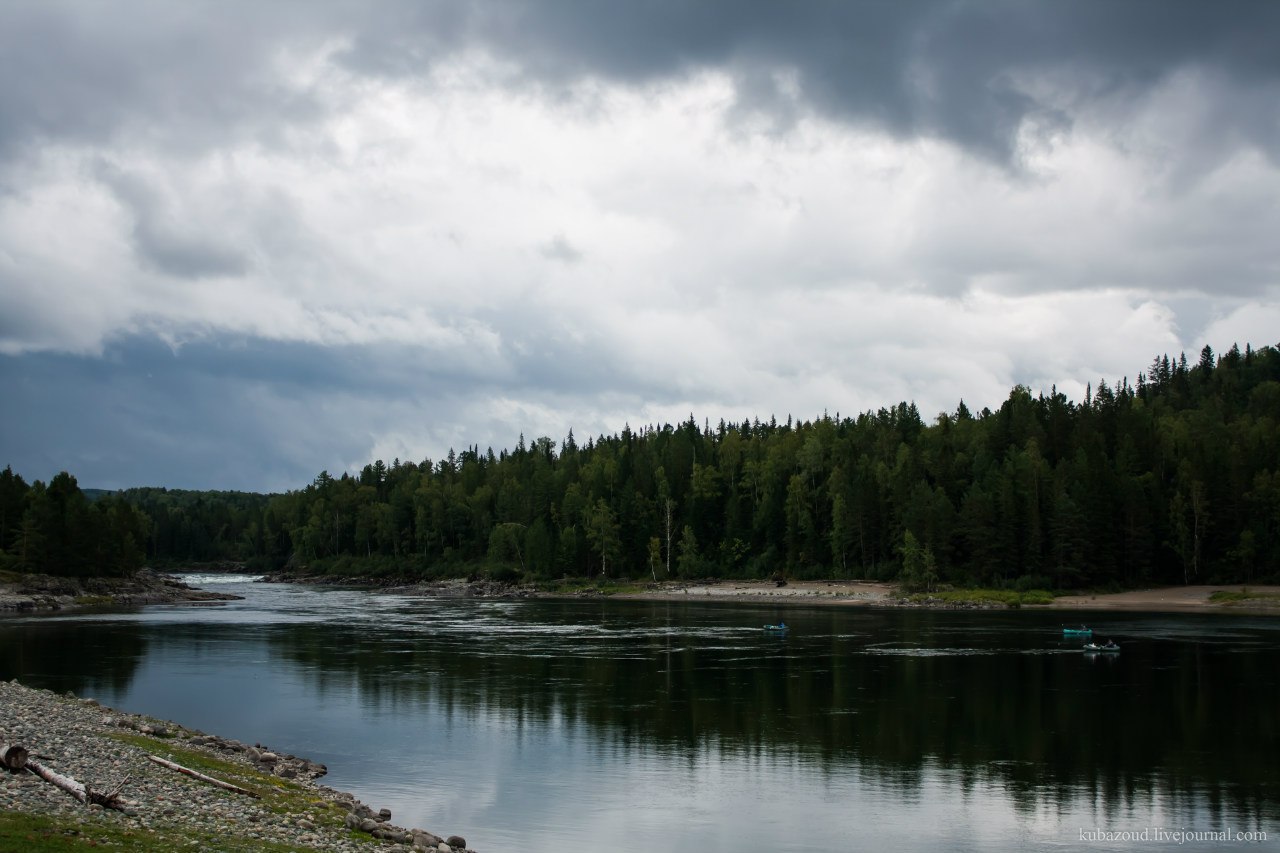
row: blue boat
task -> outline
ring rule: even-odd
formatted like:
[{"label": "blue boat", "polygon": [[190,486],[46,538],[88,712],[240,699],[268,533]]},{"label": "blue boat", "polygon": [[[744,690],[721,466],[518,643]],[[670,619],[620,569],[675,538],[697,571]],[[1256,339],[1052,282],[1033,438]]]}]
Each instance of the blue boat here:
[{"label": "blue boat", "polygon": [[765,624],[762,629],[767,632],[773,632],[777,633],[786,632],[788,628],[785,623],[781,623],[777,624]]},{"label": "blue boat", "polygon": [[1092,629],[1082,625],[1078,627],[1066,627],[1062,628],[1064,636],[1092,636]]}]

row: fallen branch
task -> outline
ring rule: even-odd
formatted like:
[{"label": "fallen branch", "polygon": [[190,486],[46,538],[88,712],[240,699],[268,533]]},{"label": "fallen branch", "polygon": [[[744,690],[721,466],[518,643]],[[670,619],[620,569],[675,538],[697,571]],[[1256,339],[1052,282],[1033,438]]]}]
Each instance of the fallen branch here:
[{"label": "fallen branch", "polygon": [[0,766],[12,772],[21,771],[26,765],[29,755],[28,749],[16,744],[0,744]]},{"label": "fallen branch", "polygon": [[159,757],[148,754],[147,758],[156,764],[227,790],[257,799],[259,795],[255,792],[215,778]]},{"label": "fallen branch", "polygon": [[92,787],[71,777],[63,775],[33,760],[28,760],[25,765],[26,769],[83,803],[94,804],[128,813],[127,805],[120,799],[119,794],[124,785],[128,781],[128,777],[122,780],[111,790],[104,792],[95,791]]}]

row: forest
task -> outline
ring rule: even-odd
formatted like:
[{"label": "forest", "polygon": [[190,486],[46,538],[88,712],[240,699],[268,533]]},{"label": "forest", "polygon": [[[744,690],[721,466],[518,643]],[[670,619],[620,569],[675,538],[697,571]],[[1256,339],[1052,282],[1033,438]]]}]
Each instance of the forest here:
[{"label": "forest", "polygon": [[439,460],[372,462],[358,472],[319,475],[307,486],[282,495],[134,488],[89,501],[68,474],[29,486],[7,468],[0,481],[0,567],[59,573],[127,571],[143,562],[164,566],[207,561],[243,561],[253,569],[406,579],[474,575],[502,579],[836,578],[899,579],[912,588],[942,584],[1029,589],[1126,588],[1149,584],[1261,582],[1280,578],[1280,350],[1234,346],[1223,355],[1204,347],[1197,362],[1161,355],[1131,381],[1097,382],[1077,404],[1054,388],[1046,395],[1016,385],[999,409],[971,412],[964,403],[925,422],[914,404],[808,421],[683,421],[586,439],[539,437],[498,453],[473,446]]},{"label": "forest", "polygon": [[127,576],[143,565],[145,544],[150,534],[150,519],[128,502],[114,495],[93,501],[81,490],[75,478],[64,471],[54,476],[47,485],[38,480],[30,486],[8,466],[0,475],[0,569],[66,576]]}]

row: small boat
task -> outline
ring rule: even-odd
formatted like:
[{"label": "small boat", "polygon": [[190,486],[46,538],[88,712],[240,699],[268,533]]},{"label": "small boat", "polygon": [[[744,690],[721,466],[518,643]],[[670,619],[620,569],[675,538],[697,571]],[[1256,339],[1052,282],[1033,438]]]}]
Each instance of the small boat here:
[{"label": "small boat", "polygon": [[1113,641],[1109,641],[1105,644],[1089,643],[1085,644],[1083,650],[1087,653],[1119,653],[1120,647]]},{"label": "small boat", "polygon": [[1063,627],[1063,634],[1066,636],[1092,636],[1092,629],[1082,625],[1078,627]]},{"label": "small boat", "polygon": [[767,632],[785,632],[789,629],[785,623],[781,623],[777,624],[765,624],[762,629]]}]

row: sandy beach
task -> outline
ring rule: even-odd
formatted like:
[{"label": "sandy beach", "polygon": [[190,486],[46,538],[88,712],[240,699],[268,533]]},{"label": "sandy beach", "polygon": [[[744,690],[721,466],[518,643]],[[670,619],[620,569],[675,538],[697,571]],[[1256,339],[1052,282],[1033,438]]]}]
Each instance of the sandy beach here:
[{"label": "sandy beach", "polygon": [[[652,586],[640,592],[620,594],[614,597],[642,600],[758,601],[771,604],[858,606],[901,606],[895,585],[877,582],[841,581],[793,581],[780,588],[771,582],[725,581],[721,582],[672,582]],[[1043,609],[1140,611],[1157,612],[1280,612],[1280,607],[1257,601],[1225,604],[1209,601],[1214,591],[1242,591],[1245,587],[1238,585],[1198,585],[1192,586],[1163,587],[1106,594],[1061,595]],[[1248,591],[1280,595],[1280,586],[1249,586]]]},{"label": "sandy beach", "polygon": [[[1280,613],[1280,602],[1274,603],[1258,600],[1239,603],[1219,603],[1210,601],[1211,594],[1218,591],[1241,592],[1247,588],[1241,585],[1191,585],[1137,590],[1111,594],[1060,596],[1050,606],[1055,609],[1146,611],[1157,612],[1182,612],[1191,611],[1214,612],[1235,611]],[[1280,595],[1280,586],[1250,586],[1246,590],[1253,593]]]},{"label": "sandy beach", "polygon": [[896,589],[892,584],[852,581],[795,581],[781,588],[771,581],[741,581],[728,580],[721,582],[671,582],[648,586],[641,592],[617,594],[611,597],[644,600],[688,600],[759,601],[772,603],[862,605],[886,605],[892,603]]}]

